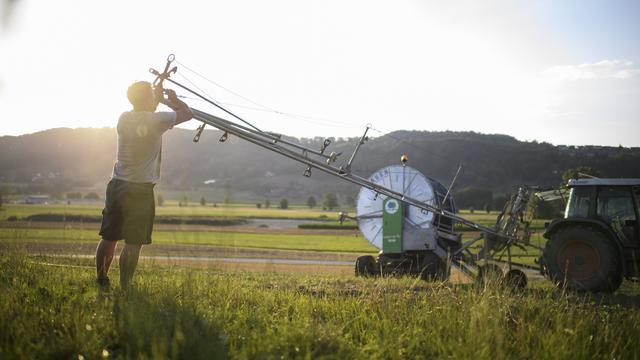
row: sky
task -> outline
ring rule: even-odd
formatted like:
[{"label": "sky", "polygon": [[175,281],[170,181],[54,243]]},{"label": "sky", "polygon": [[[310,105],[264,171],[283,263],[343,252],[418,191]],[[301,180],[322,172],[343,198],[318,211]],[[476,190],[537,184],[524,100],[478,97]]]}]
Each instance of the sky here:
[{"label": "sky", "polygon": [[[544,0],[498,0],[476,1],[395,0],[307,1],[302,0],[168,1],[49,1],[17,0],[13,6],[6,0],[0,4],[2,26],[0,32],[0,135],[18,135],[59,127],[114,127],[121,112],[129,110],[125,89],[136,80],[154,81],[149,68],[163,69],[168,54],[175,53],[178,72],[174,79],[198,90],[262,129],[303,137],[325,136],[344,137],[360,135],[368,123],[375,129],[374,136],[394,130],[461,131],[507,134],[520,140],[572,145],[640,146],[640,1]],[[218,114],[216,110],[182,90],[178,92],[191,107]],[[198,124],[193,120],[183,126],[194,129]]]}]

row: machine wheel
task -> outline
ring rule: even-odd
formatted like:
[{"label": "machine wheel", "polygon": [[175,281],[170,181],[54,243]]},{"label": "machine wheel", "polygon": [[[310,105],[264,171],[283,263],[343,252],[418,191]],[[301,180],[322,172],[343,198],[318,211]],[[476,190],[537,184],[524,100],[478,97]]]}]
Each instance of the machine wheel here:
[{"label": "machine wheel", "polygon": [[369,255],[365,256],[361,256],[356,259],[355,266],[355,275],[358,276],[368,277],[377,275],[376,267],[377,269],[375,258],[372,256]]},{"label": "machine wheel", "polygon": [[544,262],[548,277],[559,286],[581,291],[601,292],[613,292],[619,287],[622,281],[622,263],[617,250],[609,238],[600,232],[591,228],[582,226],[571,226],[557,231],[547,243],[543,253]]},{"label": "machine wheel", "polygon": [[485,285],[488,283],[495,283],[497,284],[502,283],[503,277],[503,272],[501,267],[495,264],[489,264],[478,266],[478,273],[476,279],[476,283],[480,285]]},{"label": "machine wheel", "polygon": [[526,274],[522,271],[518,269],[513,269],[504,274],[504,279],[505,285],[515,290],[522,289],[526,288],[527,284],[527,278]]},{"label": "machine wheel", "polygon": [[443,260],[436,254],[432,252],[427,252],[421,257],[420,270],[420,276],[422,280],[429,281],[439,280],[441,281],[447,279],[446,272],[446,266]]}]

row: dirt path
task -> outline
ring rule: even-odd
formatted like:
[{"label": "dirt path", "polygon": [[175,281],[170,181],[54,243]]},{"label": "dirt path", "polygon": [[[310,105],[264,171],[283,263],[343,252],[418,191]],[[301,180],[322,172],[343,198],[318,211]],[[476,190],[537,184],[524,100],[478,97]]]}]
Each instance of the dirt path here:
[{"label": "dirt path", "polygon": [[[262,259],[283,259],[329,261],[353,262],[360,253],[329,252],[267,249],[221,247],[206,245],[182,245],[152,244],[143,248],[142,254],[146,256],[161,256],[171,258],[239,258]],[[0,251],[15,250],[21,250],[34,255],[54,256],[63,254],[94,255],[97,243],[62,243],[21,241],[20,244],[0,242]]]}]

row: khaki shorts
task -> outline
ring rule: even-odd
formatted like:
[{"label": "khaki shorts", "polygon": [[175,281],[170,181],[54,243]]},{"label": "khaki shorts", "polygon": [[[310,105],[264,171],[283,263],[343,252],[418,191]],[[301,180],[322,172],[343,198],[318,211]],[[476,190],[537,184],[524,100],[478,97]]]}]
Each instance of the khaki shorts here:
[{"label": "khaki shorts", "polygon": [[155,215],[154,184],[150,183],[134,183],[116,179],[112,179],[107,186],[105,206],[102,212],[103,217],[100,231],[99,233],[103,239],[111,241],[116,241],[124,239],[126,244],[151,244],[152,240],[151,237]]}]

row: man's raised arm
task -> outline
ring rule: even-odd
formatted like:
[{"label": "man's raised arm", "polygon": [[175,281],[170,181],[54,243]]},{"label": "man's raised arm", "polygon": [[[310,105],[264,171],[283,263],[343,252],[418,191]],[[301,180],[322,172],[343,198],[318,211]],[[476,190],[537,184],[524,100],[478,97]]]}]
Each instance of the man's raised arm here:
[{"label": "man's raised arm", "polygon": [[166,100],[163,98],[161,102],[176,112],[176,120],[175,125],[177,125],[187,121],[193,118],[193,115],[189,107],[182,101],[177,98],[175,91],[169,89],[165,89],[164,92],[167,96]]}]

